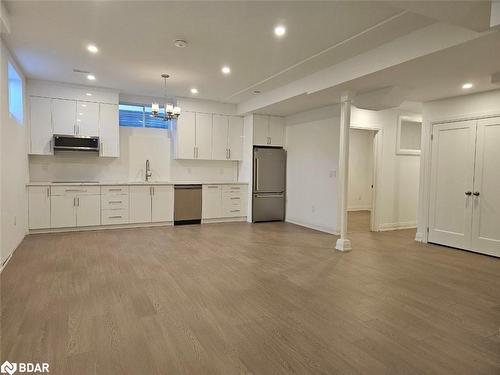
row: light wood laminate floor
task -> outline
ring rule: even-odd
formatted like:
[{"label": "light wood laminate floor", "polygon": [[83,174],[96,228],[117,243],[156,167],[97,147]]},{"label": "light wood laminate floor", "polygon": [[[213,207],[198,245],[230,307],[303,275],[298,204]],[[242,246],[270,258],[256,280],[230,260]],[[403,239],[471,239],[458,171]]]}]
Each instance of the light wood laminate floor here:
[{"label": "light wood laminate floor", "polygon": [[23,242],[1,275],[1,360],[50,362],[50,374],[78,375],[83,374],[326,374],[500,374],[500,259],[414,242],[414,231],[352,233],[353,252],[343,253],[333,250],[336,237],[286,223],[220,224],[37,235],[30,235]]},{"label": "light wood laminate floor", "polygon": [[366,210],[360,211],[348,211],[348,233],[366,232],[370,232],[370,218],[371,212]]}]

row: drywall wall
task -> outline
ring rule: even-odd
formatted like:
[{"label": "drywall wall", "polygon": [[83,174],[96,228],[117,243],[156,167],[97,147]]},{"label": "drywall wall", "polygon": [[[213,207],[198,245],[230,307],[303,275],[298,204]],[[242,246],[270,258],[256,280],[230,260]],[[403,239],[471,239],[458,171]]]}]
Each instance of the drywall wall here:
[{"label": "drywall wall", "polygon": [[374,132],[369,130],[351,129],[350,132],[349,158],[349,163],[348,202],[348,210],[352,211],[357,210],[370,210],[372,206],[372,194],[373,172],[373,150]]},{"label": "drywall wall", "polygon": [[3,265],[25,236],[27,229],[26,183],[28,179],[26,129],[26,95],[24,95],[24,123],[20,124],[9,114],[8,81],[7,71],[9,62],[14,65],[22,79],[24,94],[26,85],[23,73],[2,41],[0,39],[1,61],[0,81],[1,85],[1,105],[0,150],[1,177],[0,181],[1,191],[1,236],[0,260]]},{"label": "drywall wall", "polygon": [[[338,208],[337,177],[340,127],[339,106],[330,106],[315,110],[296,114],[286,118],[286,145],[288,154],[287,167],[287,221],[332,233],[338,232],[337,214]],[[375,227],[381,230],[416,227],[416,218],[420,163],[418,156],[396,155],[397,120],[399,115],[416,115],[405,108],[418,110],[421,106],[405,103],[403,108],[380,111],[371,111],[352,108],[351,119],[351,127],[372,130],[381,130],[377,132],[377,174],[375,178],[378,183],[374,201],[376,206]]]},{"label": "drywall wall", "polygon": [[376,212],[375,223],[379,230],[385,230],[416,227],[420,162],[420,157],[413,155],[396,155],[397,122],[400,115],[417,115],[400,108],[378,111],[363,110],[353,107],[351,114],[351,127],[356,127],[381,130],[377,136],[379,141],[377,153],[377,167],[375,199]]},{"label": "drywall wall", "polygon": [[427,235],[429,200],[430,176],[430,153],[431,149],[430,145],[431,125],[434,122],[460,120],[490,116],[500,116],[500,90],[467,95],[424,103],[423,110],[422,155],[421,153],[422,165],[420,183],[418,213],[418,223],[416,239],[420,241],[427,241]]},{"label": "drywall wall", "polygon": [[81,180],[94,180],[103,182],[124,181],[139,181],[144,180],[145,170],[145,161],[149,158],[154,180],[173,181],[208,181],[212,180],[221,181],[236,181],[238,168],[237,162],[227,161],[208,161],[174,160],[171,156],[171,141],[169,137],[169,132],[162,129],[127,128],[120,127],[120,158],[103,158],[91,153],[60,152],[52,156],[40,156],[30,155],[29,160],[29,173],[31,181],[58,181]]},{"label": "drywall wall", "polygon": [[337,233],[337,174],[339,150],[339,137],[340,121],[338,107],[327,107],[317,110],[300,113],[286,118],[287,180],[287,195],[286,220],[290,222],[331,233]]}]

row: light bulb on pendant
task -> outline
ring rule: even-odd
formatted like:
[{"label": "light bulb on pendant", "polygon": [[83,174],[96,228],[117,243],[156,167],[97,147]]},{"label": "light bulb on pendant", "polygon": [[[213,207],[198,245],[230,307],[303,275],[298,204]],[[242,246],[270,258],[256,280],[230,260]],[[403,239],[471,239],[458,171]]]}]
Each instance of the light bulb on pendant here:
[{"label": "light bulb on pendant", "polygon": [[158,115],[159,111],[159,104],[155,102],[153,103],[152,104],[151,109],[152,115],[156,117]]}]

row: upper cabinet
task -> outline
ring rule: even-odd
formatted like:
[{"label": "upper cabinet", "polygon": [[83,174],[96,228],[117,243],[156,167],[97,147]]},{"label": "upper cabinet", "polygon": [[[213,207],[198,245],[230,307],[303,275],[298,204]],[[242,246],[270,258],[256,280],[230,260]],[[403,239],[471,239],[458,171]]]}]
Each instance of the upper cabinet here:
[{"label": "upper cabinet", "polygon": [[89,136],[99,136],[99,103],[91,102],[83,102],[77,101],[76,126],[76,135]]},{"label": "upper cabinet", "polygon": [[119,138],[119,126],[117,126],[119,119],[119,112],[118,105],[101,103],[99,111],[99,126],[100,148],[100,156],[105,157],[120,157]]},{"label": "upper cabinet", "polygon": [[257,115],[253,115],[253,144],[260,146],[269,146],[284,147],[284,118],[275,116]]},{"label": "upper cabinet", "polygon": [[59,99],[52,99],[52,119],[53,133],[63,135],[77,135],[76,116],[76,101],[71,100]]},{"label": "upper cabinet", "polygon": [[29,124],[30,134],[30,154],[41,155],[53,155],[53,135],[99,136],[101,144],[100,156],[119,157],[119,128],[118,105],[118,93],[105,90],[100,90],[88,87],[77,87],[69,85],[38,81],[28,81],[28,87],[30,120]]},{"label": "upper cabinet", "polygon": [[233,116],[205,113],[183,112],[173,127],[174,158],[179,159],[222,160],[242,160],[243,136],[243,118],[238,116]]},{"label": "upper cabinet", "polygon": [[52,155],[52,121],[51,100],[50,98],[36,97],[30,97],[30,116],[31,132],[30,153],[38,155]]}]

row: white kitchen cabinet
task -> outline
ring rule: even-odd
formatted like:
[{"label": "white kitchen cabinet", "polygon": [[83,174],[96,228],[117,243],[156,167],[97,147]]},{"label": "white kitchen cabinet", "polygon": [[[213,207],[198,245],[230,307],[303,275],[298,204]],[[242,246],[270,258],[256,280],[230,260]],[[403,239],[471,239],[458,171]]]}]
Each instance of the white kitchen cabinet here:
[{"label": "white kitchen cabinet", "polygon": [[213,114],[213,130],[212,137],[213,135],[212,150],[212,160],[227,160],[229,156],[228,145],[228,131],[229,121],[228,116],[223,115],[219,115]]},{"label": "white kitchen cabinet", "polygon": [[101,224],[101,205],[100,207],[101,200],[100,195],[96,194],[94,195],[79,195],[76,197],[77,201],[77,210],[76,208],[77,216],[77,221],[76,225],[79,227],[88,226],[95,226]]},{"label": "white kitchen cabinet", "polygon": [[204,113],[196,113],[196,159],[208,160],[212,159],[212,114]]},{"label": "white kitchen cabinet", "polygon": [[213,129],[212,140],[213,138],[212,147],[213,147],[212,156],[213,160],[242,160],[243,140],[243,118],[238,116],[213,115]]},{"label": "white kitchen cabinet", "polygon": [[262,146],[271,146],[282,147],[284,144],[284,119],[281,117],[274,116],[254,115],[253,120],[253,144]]},{"label": "white kitchen cabinet", "polygon": [[130,186],[129,209],[129,219],[130,223],[142,223],[151,222],[151,218],[152,208],[151,204],[152,186]]},{"label": "white kitchen cabinet", "polygon": [[255,115],[253,117],[253,145],[268,145],[269,129],[269,116]]},{"label": "white kitchen cabinet", "polygon": [[120,157],[119,134],[119,112],[118,105],[101,103],[99,113],[99,127],[100,149],[100,156],[105,157]]},{"label": "white kitchen cabinet", "polygon": [[221,218],[222,214],[221,185],[202,185],[202,219],[208,219]]},{"label": "white kitchen cabinet", "polygon": [[51,195],[51,227],[53,228],[76,227],[76,196],[74,194],[62,195]]},{"label": "white kitchen cabinet", "polygon": [[176,120],[176,124],[174,126],[174,141],[175,159],[196,159],[196,112],[183,112],[180,117]]},{"label": "white kitchen cabinet", "polygon": [[229,151],[228,159],[233,160],[242,160],[243,156],[243,134],[244,126],[243,117],[235,116],[228,116],[228,145],[227,147]]},{"label": "white kitchen cabinet", "polygon": [[278,146],[282,147],[284,144],[284,117],[270,116],[269,119],[269,145],[274,146]]},{"label": "white kitchen cabinet", "polygon": [[246,185],[223,185],[221,197],[222,197],[222,217],[232,218],[237,217],[242,217],[246,216],[246,209],[247,205],[246,203],[247,189]]},{"label": "white kitchen cabinet", "polygon": [[52,99],[52,125],[54,134],[67,135],[72,135],[76,134],[76,100]]},{"label": "white kitchen cabinet", "polygon": [[51,222],[50,187],[48,186],[30,186],[28,189],[28,213],[29,229],[41,229],[50,228]]},{"label": "white kitchen cabinet", "polygon": [[152,206],[151,219],[152,222],[162,222],[173,221],[174,205],[174,191],[172,185],[156,185],[152,187],[151,208]]},{"label": "white kitchen cabinet", "polygon": [[99,103],[91,102],[85,102],[77,101],[76,122],[76,135],[87,136],[99,136]]},{"label": "white kitchen cabinet", "polygon": [[30,107],[30,154],[41,155],[49,155],[53,154],[52,143],[53,136],[52,125],[52,108],[51,110],[52,101],[50,98],[36,97],[30,97],[29,103]]}]

